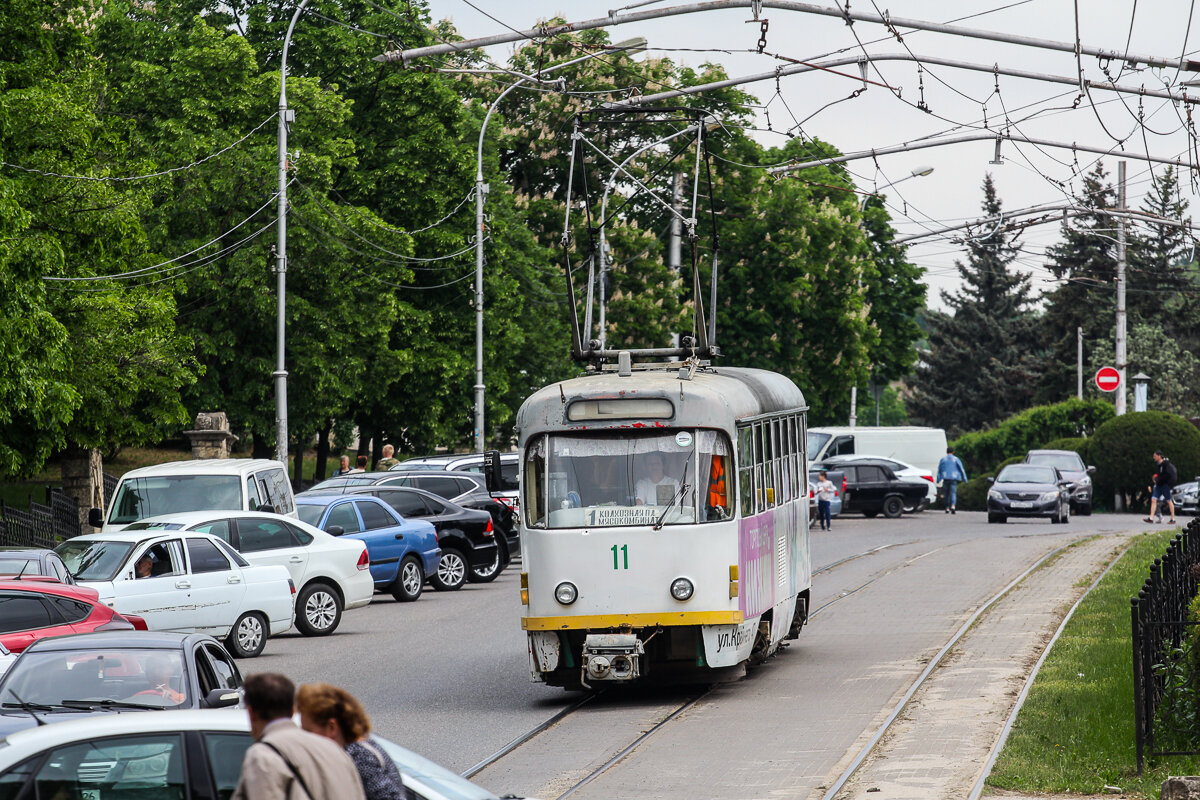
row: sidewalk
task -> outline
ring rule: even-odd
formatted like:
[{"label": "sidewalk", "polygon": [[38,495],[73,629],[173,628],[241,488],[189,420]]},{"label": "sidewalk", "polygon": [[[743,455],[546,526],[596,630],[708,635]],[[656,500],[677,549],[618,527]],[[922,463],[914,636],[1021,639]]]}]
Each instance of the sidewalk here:
[{"label": "sidewalk", "polygon": [[[838,798],[858,800],[960,800],[970,793],[983,769],[1026,678],[1067,611],[1121,547],[1126,534],[1106,534],[1071,548],[1031,575],[990,609],[944,659]],[[1029,796],[985,789],[982,797],[1012,800],[1035,800]],[[1083,800],[1083,795],[1065,795],[1072,800]],[[1120,794],[1105,794],[1097,797],[1114,798]],[[1036,800],[1061,796],[1038,795]]]}]

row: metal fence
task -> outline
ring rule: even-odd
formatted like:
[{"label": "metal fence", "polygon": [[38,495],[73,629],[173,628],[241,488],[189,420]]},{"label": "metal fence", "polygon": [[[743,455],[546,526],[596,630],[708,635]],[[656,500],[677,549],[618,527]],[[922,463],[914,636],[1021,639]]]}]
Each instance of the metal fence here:
[{"label": "metal fence", "polygon": [[26,547],[53,548],[64,539],[79,535],[81,531],[78,504],[74,499],[51,487],[47,487],[45,505],[31,500],[26,511],[0,501],[0,545]]},{"label": "metal fence", "polygon": [[1146,757],[1200,753],[1200,618],[1189,614],[1189,607],[1196,596],[1200,567],[1200,521],[1198,517],[1172,540],[1165,554],[1154,562],[1144,586],[1131,601],[1135,726],[1138,774],[1142,774]]}]

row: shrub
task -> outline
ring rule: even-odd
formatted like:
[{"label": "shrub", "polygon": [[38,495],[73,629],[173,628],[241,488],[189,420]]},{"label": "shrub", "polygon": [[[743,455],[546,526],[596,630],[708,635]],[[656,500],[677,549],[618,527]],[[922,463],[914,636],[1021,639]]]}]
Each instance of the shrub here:
[{"label": "shrub", "polygon": [[957,488],[957,508],[970,511],[986,511],[987,505],[987,493],[991,486],[987,479],[990,477],[994,477],[995,473],[987,473],[975,477],[966,482],[959,484]]},{"label": "shrub", "polygon": [[1097,469],[1094,479],[1097,493],[1109,496],[1118,491],[1130,499],[1132,505],[1141,506],[1148,498],[1147,488],[1156,469],[1151,454],[1160,449],[1175,465],[1180,483],[1200,474],[1200,431],[1183,417],[1163,412],[1148,411],[1116,417],[1100,426],[1088,443],[1087,458]]},{"label": "shrub", "polygon": [[1030,408],[1000,423],[994,429],[965,434],[952,442],[956,453],[964,462],[969,474],[981,472],[1006,459],[1024,456],[1028,450],[1041,448],[1044,443],[1068,437],[1088,436],[1115,415],[1112,405],[1104,400],[1088,400],[1071,399],[1060,403]]}]

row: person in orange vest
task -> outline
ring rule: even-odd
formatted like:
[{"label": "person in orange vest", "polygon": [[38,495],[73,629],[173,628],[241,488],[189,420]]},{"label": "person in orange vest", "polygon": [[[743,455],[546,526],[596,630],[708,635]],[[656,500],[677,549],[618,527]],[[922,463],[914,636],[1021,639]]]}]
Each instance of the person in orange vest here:
[{"label": "person in orange vest", "polygon": [[729,511],[725,475],[725,457],[715,454],[711,457],[711,464],[708,499],[708,519],[723,519],[730,516]]}]

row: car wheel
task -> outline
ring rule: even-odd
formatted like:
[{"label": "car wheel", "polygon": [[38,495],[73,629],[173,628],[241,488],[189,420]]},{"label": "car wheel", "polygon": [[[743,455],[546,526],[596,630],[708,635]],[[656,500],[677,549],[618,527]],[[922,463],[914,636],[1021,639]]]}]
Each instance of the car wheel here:
[{"label": "car wheel", "polygon": [[903,500],[897,496],[890,496],[884,499],[883,510],[883,514],[889,518],[897,518],[901,516],[904,510]]},{"label": "car wheel", "polygon": [[1069,502],[1063,505],[1061,517],[1061,524],[1065,524],[1069,523],[1070,519],[1070,507]]},{"label": "car wheel", "polygon": [[402,602],[411,602],[419,598],[423,590],[424,578],[424,573],[420,563],[416,556],[410,554],[402,560],[397,577],[389,591],[396,600]]},{"label": "car wheel", "polygon": [[466,557],[459,550],[452,548],[444,548],[435,573],[430,576],[430,581],[437,591],[458,591],[465,583],[468,570]]},{"label": "car wheel", "polygon": [[502,571],[507,560],[502,553],[502,546],[498,541],[495,555],[493,560],[490,564],[480,567],[472,567],[467,577],[468,581],[475,583],[488,583],[494,581]]},{"label": "car wheel", "polygon": [[989,513],[988,516],[988,523],[1005,523],[1007,519],[1004,515]]},{"label": "car wheel", "polygon": [[877,517],[878,511],[872,510],[869,511],[865,510],[862,512],[865,518],[872,518]]},{"label": "car wheel", "polygon": [[314,583],[305,587],[296,598],[296,627],[304,636],[323,636],[333,633],[340,623],[342,612],[342,604],[335,590],[326,584]]},{"label": "car wheel", "polygon": [[1076,512],[1078,515],[1085,516],[1090,516],[1092,512],[1092,505],[1089,501],[1088,503],[1079,506]]},{"label": "car wheel", "polygon": [[259,656],[264,649],[269,633],[269,627],[266,619],[260,612],[246,612],[239,617],[230,631],[226,639],[226,647],[235,658],[251,658]]}]

